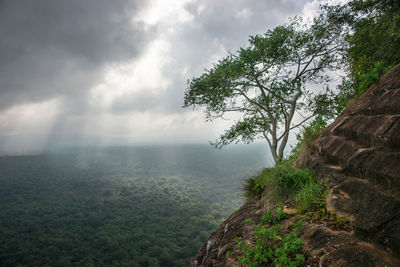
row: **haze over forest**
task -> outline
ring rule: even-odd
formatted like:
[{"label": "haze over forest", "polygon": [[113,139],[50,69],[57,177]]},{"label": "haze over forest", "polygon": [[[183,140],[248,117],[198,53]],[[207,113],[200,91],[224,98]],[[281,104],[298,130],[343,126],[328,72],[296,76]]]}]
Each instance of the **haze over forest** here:
[{"label": "haze over forest", "polygon": [[11,156],[0,157],[0,266],[187,266],[190,260],[204,241],[232,211],[240,206],[243,201],[241,190],[244,178],[251,175],[265,163],[265,151],[257,146],[247,146],[232,148],[222,152],[205,145],[185,145],[179,146],[117,147],[71,149],[39,155]]}]

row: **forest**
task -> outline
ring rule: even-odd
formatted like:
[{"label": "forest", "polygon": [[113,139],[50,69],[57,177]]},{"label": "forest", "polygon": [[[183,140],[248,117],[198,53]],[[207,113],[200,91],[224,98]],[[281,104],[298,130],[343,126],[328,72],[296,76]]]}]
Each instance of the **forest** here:
[{"label": "forest", "polygon": [[2,266],[186,266],[201,245],[226,217],[243,203],[240,189],[244,178],[265,164],[265,149],[254,146],[238,146],[220,152],[206,145],[183,145],[178,146],[120,147],[71,149],[34,155],[0,157],[0,262]]}]

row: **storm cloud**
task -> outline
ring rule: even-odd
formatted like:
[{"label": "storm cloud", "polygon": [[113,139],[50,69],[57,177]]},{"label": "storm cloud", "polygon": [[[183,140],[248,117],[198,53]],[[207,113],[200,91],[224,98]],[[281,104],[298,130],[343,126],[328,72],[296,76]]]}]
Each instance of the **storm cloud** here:
[{"label": "storm cloud", "polygon": [[159,141],[176,139],[205,140],[213,139],[226,126],[226,122],[206,124],[202,112],[182,109],[183,96],[187,80],[200,74],[221,58],[245,45],[249,35],[260,34],[280,24],[287,22],[288,18],[306,12],[307,6],[318,6],[318,1],[274,0],[265,1],[251,0],[150,0],[146,1],[136,0],[46,0],[24,1],[2,0],[0,7],[0,136],[13,136],[35,134],[47,136],[43,143],[52,143],[63,135],[67,136],[94,135],[113,138],[125,138],[139,142],[146,139]]},{"label": "storm cloud", "polygon": [[55,0],[13,1],[1,1],[0,10],[0,110],[24,102],[40,101],[58,96],[70,97],[74,99],[85,98],[87,89],[99,79],[101,68],[106,64],[135,57],[141,52],[152,35],[152,30],[134,22],[133,18],[136,12],[143,7],[139,3],[144,1],[112,0]]},{"label": "storm cloud", "polygon": [[242,46],[246,45],[249,35],[261,34],[281,23],[287,22],[289,18],[301,13],[304,6],[305,1],[281,1],[277,0],[267,1],[259,1],[253,0],[245,1],[222,0],[218,1],[189,1],[184,5],[184,9],[189,15],[190,19],[181,24],[170,20],[160,21],[157,26],[162,37],[168,41],[169,47],[165,57],[169,59],[167,64],[163,65],[161,72],[169,84],[167,88],[156,93],[152,92],[146,88],[137,92],[128,92],[114,100],[113,107],[114,112],[125,112],[149,110],[168,112],[182,112],[181,108],[183,99],[183,95],[187,80],[196,75],[200,75],[203,70],[210,67],[229,52],[234,52]]}]

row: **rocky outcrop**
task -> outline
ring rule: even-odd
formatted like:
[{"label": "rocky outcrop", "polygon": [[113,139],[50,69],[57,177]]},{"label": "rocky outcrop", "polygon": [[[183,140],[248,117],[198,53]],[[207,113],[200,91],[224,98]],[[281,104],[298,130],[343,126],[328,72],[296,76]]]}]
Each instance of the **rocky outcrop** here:
[{"label": "rocky outcrop", "polygon": [[[351,231],[337,231],[325,224],[306,223],[300,237],[305,241],[303,252],[306,256],[307,265],[312,266],[400,266],[400,71],[400,64],[387,73],[364,94],[352,102],[336,120],[324,130],[316,141],[316,152],[303,154],[296,160],[296,165],[313,169],[319,177],[330,179],[331,183],[327,204],[327,208],[350,219]],[[266,204],[259,200],[255,199],[231,215],[200,249],[192,262],[191,266],[238,266],[235,255],[235,236],[251,239],[251,230],[244,222],[248,217],[259,223]],[[232,256],[225,256],[228,250],[233,251]]]},{"label": "rocky outcrop", "polygon": [[328,204],[330,208],[349,217],[356,236],[361,239],[378,245],[398,257],[400,253],[400,64],[386,74],[365,93],[357,99],[330,125],[323,131],[317,142],[319,155],[309,155],[300,159],[298,165],[302,167],[311,167],[317,170],[317,174],[330,177],[334,183],[328,199]]}]

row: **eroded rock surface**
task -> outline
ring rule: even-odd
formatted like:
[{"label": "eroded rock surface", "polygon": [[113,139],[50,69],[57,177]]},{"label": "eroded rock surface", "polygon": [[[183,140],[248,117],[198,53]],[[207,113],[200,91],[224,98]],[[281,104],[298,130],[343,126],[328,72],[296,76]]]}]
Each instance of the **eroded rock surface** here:
[{"label": "eroded rock surface", "polygon": [[[338,118],[323,131],[317,142],[319,154],[305,156],[297,163],[301,167],[314,167],[319,175],[331,178],[334,182],[328,200],[329,207],[337,212],[348,215],[357,237],[374,244],[398,258],[400,254],[400,64],[387,73],[365,93],[350,104]],[[327,165],[336,166],[336,173],[326,169]]]},{"label": "eroded rock surface", "polygon": [[[330,178],[331,186],[326,206],[338,214],[349,218],[352,231],[337,231],[324,224],[305,223],[301,238],[305,241],[303,249],[308,266],[400,266],[400,98],[400,64],[385,74],[385,75],[364,94],[352,102],[336,120],[324,130],[316,141],[317,152],[305,153],[297,160],[296,165],[313,169],[320,178]],[[239,266],[236,260],[234,238],[238,236],[244,239],[252,239],[252,230],[243,222],[249,217],[258,224],[267,204],[255,199],[241,208],[231,215],[200,249],[192,262],[191,266]],[[227,251],[233,251],[231,256],[226,256]],[[290,224],[283,221],[283,227]],[[293,216],[286,221],[294,220]]]}]

